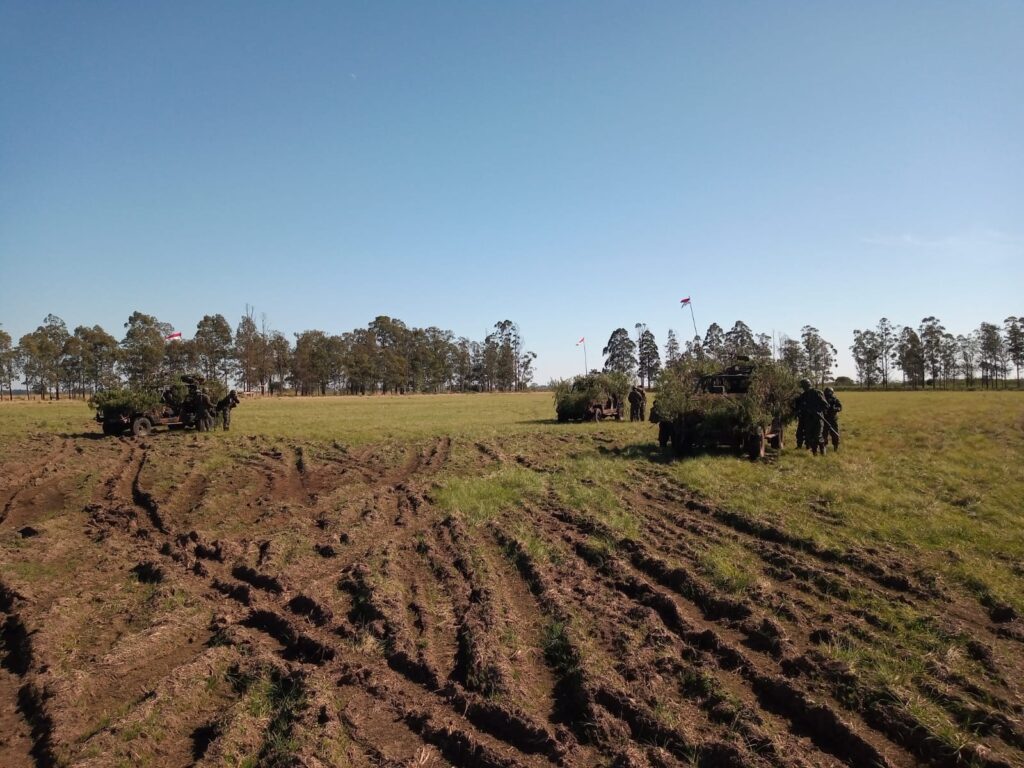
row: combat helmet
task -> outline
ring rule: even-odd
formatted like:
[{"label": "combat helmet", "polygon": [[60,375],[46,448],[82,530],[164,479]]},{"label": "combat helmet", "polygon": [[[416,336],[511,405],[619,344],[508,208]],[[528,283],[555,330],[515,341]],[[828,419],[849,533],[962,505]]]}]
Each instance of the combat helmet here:
[{"label": "combat helmet", "polygon": [[804,378],[800,380],[799,385],[802,389],[806,390],[811,388],[811,382],[808,378]]}]

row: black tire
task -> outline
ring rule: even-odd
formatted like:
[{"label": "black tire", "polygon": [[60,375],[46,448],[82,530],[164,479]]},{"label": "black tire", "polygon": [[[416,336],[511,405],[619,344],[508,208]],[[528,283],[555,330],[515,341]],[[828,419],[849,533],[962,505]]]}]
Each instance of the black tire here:
[{"label": "black tire", "polygon": [[111,436],[119,435],[122,431],[121,425],[115,423],[103,421],[102,424],[102,430],[104,435]]},{"label": "black tire", "polygon": [[145,416],[138,416],[132,423],[131,429],[134,436],[139,437],[147,437],[152,431],[153,425],[150,419]]},{"label": "black tire", "polygon": [[595,407],[593,411],[593,418],[595,422],[600,422],[603,418],[603,410],[599,407]]}]

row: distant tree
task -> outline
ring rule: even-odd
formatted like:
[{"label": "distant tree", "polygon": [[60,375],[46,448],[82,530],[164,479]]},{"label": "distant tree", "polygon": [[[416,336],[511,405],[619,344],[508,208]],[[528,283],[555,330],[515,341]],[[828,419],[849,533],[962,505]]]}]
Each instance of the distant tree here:
[{"label": "distant tree", "polygon": [[795,376],[803,377],[808,375],[808,366],[807,355],[800,341],[788,337],[784,335],[780,338],[780,351],[779,349],[780,360],[787,369]]},{"label": "distant tree", "polygon": [[773,338],[770,334],[760,333],[755,336],[755,344],[751,355],[756,359],[764,362],[772,360],[774,355],[774,349]]},{"label": "distant tree", "polygon": [[234,351],[236,377],[243,390],[250,391],[260,384],[260,374],[259,367],[262,349],[265,341],[258,328],[255,321],[253,308],[246,304],[246,309],[235,330],[233,347]]},{"label": "distant tree", "polygon": [[1009,359],[1015,368],[1017,387],[1021,388],[1021,379],[1020,372],[1024,364],[1024,318],[1009,316],[1004,321],[1004,325],[1006,344],[1006,349]]},{"label": "distant tree", "polygon": [[12,337],[5,330],[0,330],[0,398],[2,398],[3,390],[3,386],[6,385],[8,392],[8,399],[13,401],[13,388],[12,383],[15,377],[17,355],[12,342]]},{"label": "distant tree", "polygon": [[921,341],[914,329],[908,326],[901,329],[893,350],[893,358],[896,365],[903,373],[904,385],[909,384],[912,388],[923,387],[925,379],[925,361]]},{"label": "distant tree", "polygon": [[820,386],[831,377],[831,372],[835,364],[836,351],[832,344],[822,338],[818,330],[811,326],[804,326],[800,332],[807,363],[807,371],[810,378]]},{"label": "distant tree", "polygon": [[743,321],[737,320],[734,325],[723,337],[723,354],[726,359],[733,359],[740,355],[749,356],[755,356],[756,350],[756,344],[752,330]]},{"label": "distant tree", "polygon": [[130,385],[139,386],[157,384],[161,374],[161,368],[164,358],[165,339],[173,330],[169,324],[159,322],[155,317],[135,311],[124,326],[127,330],[121,344],[120,366]]},{"label": "distant tree", "polygon": [[606,346],[602,349],[602,353],[605,357],[604,371],[608,372],[615,371],[625,374],[631,379],[633,378],[637,367],[636,344],[629,336],[625,328],[617,328],[611,335]]},{"label": "distant tree", "polygon": [[980,345],[976,333],[971,333],[964,335],[958,335],[956,341],[958,350],[960,370],[963,372],[966,386],[971,387],[974,385],[975,372],[977,363],[980,353]]},{"label": "distant tree", "polygon": [[997,387],[1000,379],[1005,379],[1008,367],[1008,358],[1005,341],[1002,337],[999,326],[984,321],[978,329],[978,337],[980,348],[980,360],[979,365],[983,385],[989,388]]},{"label": "distant tree", "polygon": [[942,375],[942,342],[945,329],[937,318],[930,316],[923,319],[918,330],[925,367],[927,372],[931,374],[933,388],[935,388]]},{"label": "distant tree", "polygon": [[648,388],[661,370],[660,353],[653,333],[645,327],[642,331],[638,346],[638,374],[642,385],[645,381]]},{"label": "distant tree", "polygon": [[93,392],[118,386],[120,382],[116,372],[120,351],[117,340],[97,324],[91,327],[77,326],[73,336],[78,340],[82,362],[82,377],[83,387]]},{"label": "distant tree", "polygon": [[943,388],[947,388],[957,379],[959,371],[959,348],[956,338],[952,333],[944,332],[940,341],[939,350],[940,365]]},{"label": "distant tree", "polygon": [[164,358],[162,368],[162,377],[167,380],[172,380],[184,374],[194,374],[202,369],[199,358],[197,344],[194,339],[167,342],[164,347]]},{"label": "distant tree", "polygon": [[197,325],[194,341],[201,371],[205,377],[212,380],[218,379],[228,385],[233,359],[233,334],[229,323],[222,314],[204,316]]},{"label": "distant tree", "polygon": [[334,374],[330,338],[323,330],[308,330],[296,334],[295,350],[292,356],[291,377],[297,391],[303,395],[325,395]]},{"label": "distant tree", "polygon": [[896,341],[896,330],[892,324],[887,318],[883,317],[879,322],[875,330],[878,338],[878,344],[881,355],[879,362],[883,388],[888,388],[889,378],[889,372],[891,364],[892,351]]},{"label": "distant tree", "polygon": [[60,390],[63,379],[63,359],[70,334],[63,320],[51,313],[36,330],[22,337],[18,344],[21,349],[22,369],[26,376],[26,383],[29,389],[35,388],[42,394],[46,394],[52,389],[54,398],[60,399]]},{"label": "distant tree", "polygon": [[454,376],[454,385],[457,390],[463,392],[470,390],[473,385],[472,344],[467,337],[459,337],[454,344],[452,365]]},{"label": "distant tree", "polygon": [[702,346],[705,354],[715,360],[721,362],[726,358],[724,333],[721,327],[716,323],[712,323],[707,330]]},{"label": "distant tree", "polygon": [[268,345],[271,363],[270,367],[271,373],[270,384],[275,385],[269,388],[279,393],[283,390],[290,371],[291,364],[292,350],[288,340],[280,331],[273,331],[268,340]]},{"label": "distant tree", "polygon": [[680,350],[680,346],[674,330],[669,329],[667,333],[665,349],[665,361],[666,365],[670,365],[679,360],[681,355]]},{"label": "distant tree", "polygon": [[854,330],[854,343],[850,348],[860,382],[863,386],[869,389],[881,379],[882,372],[881,368],[882,350],[880,340],[877,333],[872,330]]},{"label": "distant tree", "polygon": [[686,345],[686,350],[683,357],[687,360],[696,360],[703,359],[706,355],[702,341],[699,335],[695,335],[692,340],[688,341]]}]

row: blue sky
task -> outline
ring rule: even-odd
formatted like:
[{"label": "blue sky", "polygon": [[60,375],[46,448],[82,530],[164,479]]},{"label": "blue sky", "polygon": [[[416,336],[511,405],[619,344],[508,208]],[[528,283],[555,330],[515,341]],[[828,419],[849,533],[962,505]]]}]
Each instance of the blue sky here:
[{"label": "blue sky", "polygon": [[610,2],[41,3],[0,1],[0,324],[17,339],[53,311],[73,326],[99,323],[117,336],[132,310],[154,314],[189,335],[203,314],[220,312],[235,324],[248,303],[287,334],[313,327],[340,333],[384,314],[478,338],[497,320],[515,319],[537,357],[538,381],[582,369],[578,338],[586,335],[592,367],[612,330],[645,321],[662,344],[668,327],[687,337],[693,329],[678,300],[692,295],[698,326],[744,320],[757,331],[795,334],[813,324],[841,350],[845,373],[853,329],[874,325],[881,316],[913,326],[932,313],[956,333],[1024,311],[1024,3]]}]

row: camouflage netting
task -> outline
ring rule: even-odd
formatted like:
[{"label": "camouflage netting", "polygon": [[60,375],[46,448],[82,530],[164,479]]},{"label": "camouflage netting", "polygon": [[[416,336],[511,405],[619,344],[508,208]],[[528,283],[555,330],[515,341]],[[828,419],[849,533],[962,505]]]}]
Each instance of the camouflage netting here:
[{"label": "camouflage netting", "polygon": [[746,393],[727,396],[697,392],[697,385],[700,378],[721,366],[709,366],[706,362],[680,366],[664,371],[658,381],[658,395],[651,413],[651,422],[664,421],[698,423],[708,432],[723,431],[728,428],[743,430],[753,430],[757,427],[769,428],[775,418],[785,424],[793,419],[793,401],[799,391],[795,377],[781,364],[768,361],[759,363],[754,367]]},{"label": "camouflage netting", "polygon": [[145,413],[157,407],[160,403],[160,392],[150,389],[134,389],[118,388],[97,392],[90,398],[89,403],[98,413]]},{"label": "camouflage netting", "polygon": [[168,385],[164,388],[157,387],[141,388],[123,388],[111,389],[98,392],[91,397],[89,403],[98,413],[147,413],[163,406],[162,394],[165,388],[170,391],[169,405],[177,409],[183,405],[188,395],[188,381],[195,381],[205,390],[214,403],[226,395],[228,387],[218,380],[204,381],[200,376],[182,376],[179,380]]},{"label": "camouflage netting", "polygon": [[554,388],[554,398],[558,421],[585,419],[592,403],[602,403],[613,397],[622,403],[630,389],[630,381],[624,374],[613,372],[609,373],[590,374],[556,382]]}]

